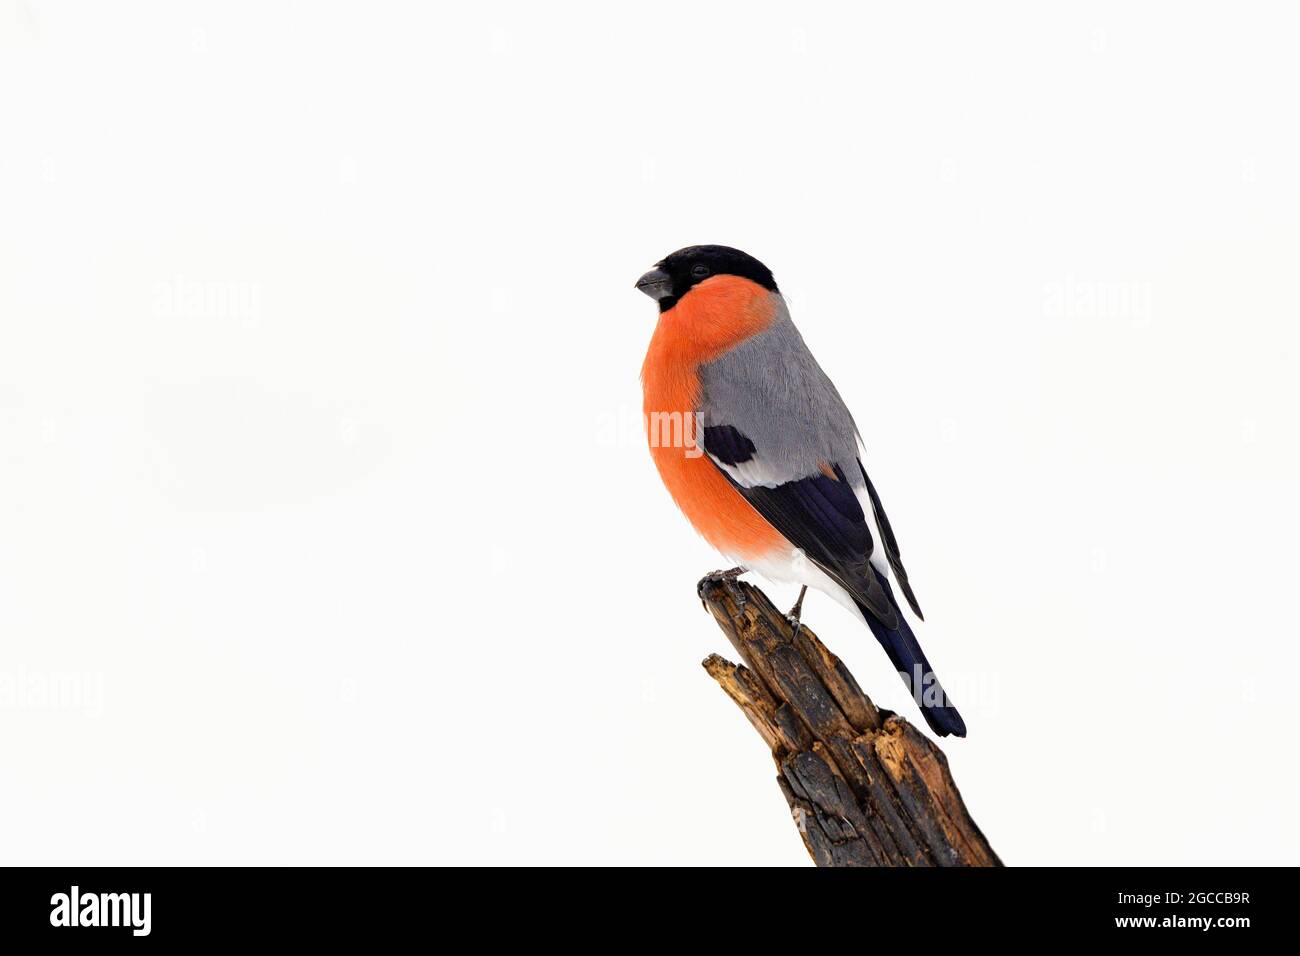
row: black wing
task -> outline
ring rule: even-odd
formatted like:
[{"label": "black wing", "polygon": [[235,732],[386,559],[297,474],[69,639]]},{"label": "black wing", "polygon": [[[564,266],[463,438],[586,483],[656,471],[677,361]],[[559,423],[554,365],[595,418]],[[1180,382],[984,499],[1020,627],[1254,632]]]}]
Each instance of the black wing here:
[{"label": "black wing", "polygon": [[887,558],[896,579],[910,606],[919,619],[925,620],[909,581],[908,576],[902,563],[900,550],[895,536],[878,495],[860,460],[857,463],[865,482]]},{"label": "black wing", "polygon": [[[891,601],[868,563],[874,547],[870,529],[860,503],[838,463],[826,463],[835,476],[821,473],[792,480],[774,487],[741,485],[722,466],[718,468],[738,492],[771,524],[814,563],[864,605],[890,630],[897,629],[899,622]],[[751,460],[757,451],[752,441],[732,426],[712,426],[704,428],[704,449],[716,463],[732,465]],[[873,509],[877,499],[872,495]]]}]

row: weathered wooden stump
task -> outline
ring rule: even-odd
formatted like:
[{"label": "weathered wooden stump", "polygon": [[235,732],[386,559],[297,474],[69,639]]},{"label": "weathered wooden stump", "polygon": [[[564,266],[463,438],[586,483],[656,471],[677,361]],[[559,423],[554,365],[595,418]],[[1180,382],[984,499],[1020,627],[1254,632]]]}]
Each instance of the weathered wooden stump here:
[{"label": "weathered wooden stump", "polygon": [[707,577],[698,584],[700,597],[739,654],[744,667],[712,654],[702,664],[740,708],[770,748],[779,772],[777,779],[808,852],[818,866],[998,866],[1002,864],[971,817],[952,778],[944,754],[903,718],[877,708],[838,658],[803,624],[798,633],[762,592],[750,584]]}]

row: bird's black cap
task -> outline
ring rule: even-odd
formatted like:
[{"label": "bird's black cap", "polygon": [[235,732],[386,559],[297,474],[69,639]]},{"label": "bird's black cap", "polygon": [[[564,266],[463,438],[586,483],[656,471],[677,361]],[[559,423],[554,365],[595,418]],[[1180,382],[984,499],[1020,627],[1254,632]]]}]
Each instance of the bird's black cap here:
[{"label": "bird's black cap", "polygon": [[656,269],[644,276],[638,284],[639,288],[656,298],[661,312],[669,310],[695,285],[715,275],[732,275],[746,278],[773,292],[779,291],[771,271],[757,259],[735,248],[719,245],[696,245],[675,251],[659,262]]}]

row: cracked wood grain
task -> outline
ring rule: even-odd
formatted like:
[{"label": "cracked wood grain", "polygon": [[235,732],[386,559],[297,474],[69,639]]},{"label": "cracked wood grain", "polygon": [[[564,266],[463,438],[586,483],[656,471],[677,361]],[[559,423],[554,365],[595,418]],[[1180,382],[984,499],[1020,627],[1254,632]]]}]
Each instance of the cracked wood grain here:
[{"label": "cracked wood grain", "polygon": [[777,780],[805,846],[817,866],[1001,866],[1001,862],[970,815],[950,773],[946,757],[933,742],[904,719],[875,706],[840,660],[820,642],[805,622],[797,634],[787,619],[758,588],[743,581],[725,581],[709,577],[699,583],[700,598],[731,643],[742,663],[736,664],[714,654],[702,664],[747,718],[771,752],[778,770]]}]

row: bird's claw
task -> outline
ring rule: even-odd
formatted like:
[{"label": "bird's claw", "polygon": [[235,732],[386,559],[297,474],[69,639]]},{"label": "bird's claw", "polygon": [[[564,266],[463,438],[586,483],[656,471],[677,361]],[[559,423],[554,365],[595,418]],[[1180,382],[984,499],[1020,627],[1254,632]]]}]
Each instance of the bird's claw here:
[{"label": "bird's claw", "polygon": [[739,609],[743,609],[747,602],[743,591],[736,583],[737,578],[748,570],[743,567],[736,567],[725,570],[716,570],[708,573],[700,581],[697,586],[697,591],[701,598],[703,605],[703,589],[707,583],[721,583],[729,596]]}]

